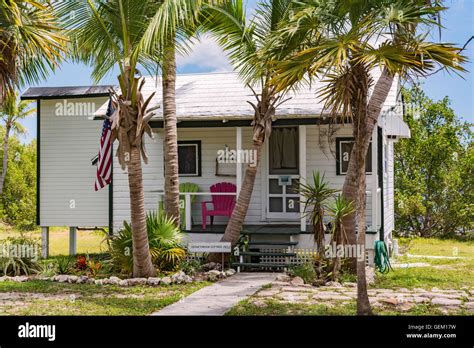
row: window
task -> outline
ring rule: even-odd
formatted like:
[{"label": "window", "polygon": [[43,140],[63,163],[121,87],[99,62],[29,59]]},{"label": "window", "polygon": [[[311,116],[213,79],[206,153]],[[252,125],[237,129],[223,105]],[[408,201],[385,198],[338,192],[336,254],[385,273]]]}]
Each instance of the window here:
[{"label": "window", "polygon": [[201,141],[178,141],[178,172],[180,176],[201,176]]},{"label": "window", "polygon": [[269,143],[269,174],[299,174],[299,162],[298,164],[299,154],[298,128],[292,127],[286,127],[280,128],[273,128]]},{"label": "window", "polygon": [[[354,143],[354,138],[336,138],[336,171],[337,175],[344,175],[347,173],[350,157]],[[371,175],[372,169],[372,145],[370,142],[369,146],[366,159],[366,173]]]}]

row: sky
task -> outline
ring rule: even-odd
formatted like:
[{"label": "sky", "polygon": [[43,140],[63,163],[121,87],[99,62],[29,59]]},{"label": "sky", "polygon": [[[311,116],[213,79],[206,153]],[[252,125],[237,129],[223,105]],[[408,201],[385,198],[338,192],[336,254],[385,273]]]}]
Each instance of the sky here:
[{"label": "sky", "polygon": [[[454,74],[441,71],[434,75],[422,80],[424,90],[430,98],[438,100],[448,96],[451,101],[451,106],[459,117],[474,124],[474,88],[473,84],[474,58],[474,39],[462,53],[468,57],[470,62],[465,67],[469,72],[460,77]],[[204,37],[194,45],[192,52],[186,56],[179,56],[177,59],[178,73],[196,73],[232,71],[232,67],[229,63],[225,54],[211,38]],[[450,8],[442,14],[442,23],[445,28],[442,32],[441,41],[454,43],[461,47],[474,33],[474,0],[446,0],[445,6]],[[85,65],[66,62],[55,72],[51,74],[46,80],[36,84],[35,86],[81,86],[94,84],[90,77],[92,69]],[[27,128],[27,133],[22,140],[28,142],[36,137],[36,116],[32,116],[22,123]],[[117,71],[114,71],[101,80],[98,84],[116,84]],[[256,0],[247,0],[247,10],[250,14],[256,5]],[[431,37],[431,41],[440,41],[437,31]],[[26,86],[23,91],[30,87]]]}]

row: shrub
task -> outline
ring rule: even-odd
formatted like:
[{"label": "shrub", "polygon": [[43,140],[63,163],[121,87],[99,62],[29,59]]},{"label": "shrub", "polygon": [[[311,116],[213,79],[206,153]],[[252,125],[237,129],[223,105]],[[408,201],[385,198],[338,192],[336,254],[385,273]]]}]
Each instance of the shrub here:
[{"label": "shrub", "polygon": [[73,270],[73,266],[74,258],[70,256],[59,256],[54,260],[56,261],[57,269],[58,274],[69,274]]},{"label": "shrub", "polygon": [[198,272],[202,269],[202,263],[197,260],[185,260],[180,264],[179,268],[184,272],[189,275],[192,275]]},{"label": "shrub", "polygon": [[[168,217],[163,213],[149,212],[146,219],[149,244],[151,257],[155,265],[162,271],[168,271],[176,269],[184,259],[187,254],[181,244],[184,235],[176,225],[173,219]],[[114,264],[122,272],[130,274],[133,269],[133,257],[132,230],[130,224],[124,221],[124,228],[120,230],[117,234],[109,238],[109,250]]]},{"label": "shrub", "polygon": [[76,259],[75,268],[76,269],[80,271],[85,271],[87,268],[87,260],[86,256],[82,255],[78,255]]},{"label": "shrub", "polygon": [[301,265],[291,266],[288,273],[293,276],[297,276],[302,278],[305,282],[306,283],[310,284],[315,280],[316,280],[317,275],[314,267],[314,263],[308,263]]},{"label": "shrub", "polygon": [[29,275],[38,272],[40,268],[38,261],[39,255],[39,246],[38,242],[32,239],[24,237],[8,237],[0,246],[0,274],[17,276],[22,275]]}]

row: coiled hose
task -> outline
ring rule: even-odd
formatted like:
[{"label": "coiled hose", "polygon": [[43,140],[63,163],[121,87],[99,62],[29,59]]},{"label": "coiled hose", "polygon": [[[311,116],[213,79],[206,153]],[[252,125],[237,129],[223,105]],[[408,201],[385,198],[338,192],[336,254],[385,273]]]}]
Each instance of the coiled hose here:
[{"label": "coiled hose", "polygon": [[389,258],[388,251],[385,242],[380,240],[375,242],[375,253],[374,262],[377,269],[377,270],[383,274],[387,273],[391,270],[393,270],[390,263]]}]

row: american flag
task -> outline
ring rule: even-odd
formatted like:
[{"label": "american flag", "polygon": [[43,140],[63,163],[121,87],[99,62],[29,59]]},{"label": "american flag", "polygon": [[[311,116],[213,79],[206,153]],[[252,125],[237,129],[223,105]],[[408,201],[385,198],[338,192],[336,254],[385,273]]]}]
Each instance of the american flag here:
[{"label": "american flag", "polygon": [[[101,135],[99,153],[98,152],[97,170],[95,184],[95,192],[107,185],[111,183],[112,167],[112,155],[111,132],[111,122],[109,119],[105,119],[103,126]],[[109,102],[108,107],[106,115],[110,117],[113,113],[113,108],[111,99]]]}]

